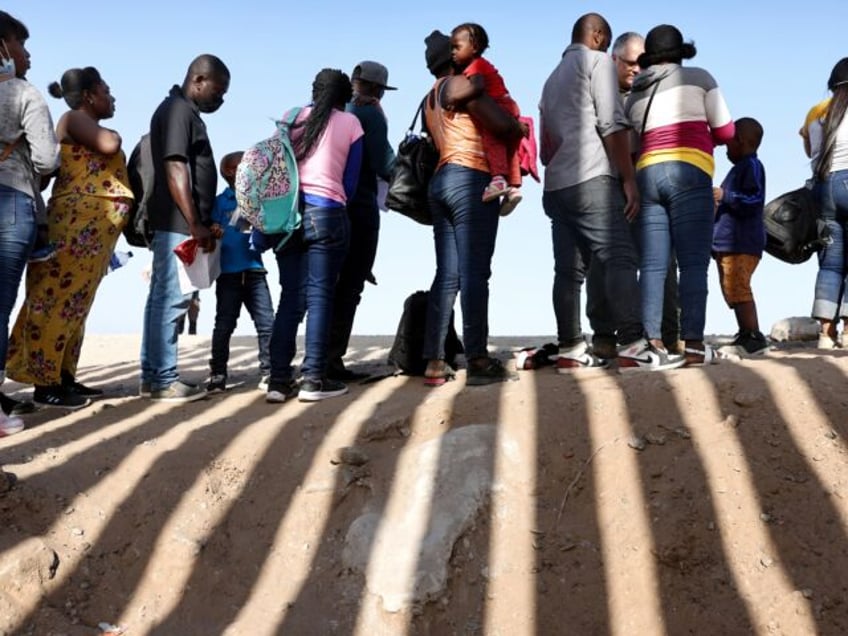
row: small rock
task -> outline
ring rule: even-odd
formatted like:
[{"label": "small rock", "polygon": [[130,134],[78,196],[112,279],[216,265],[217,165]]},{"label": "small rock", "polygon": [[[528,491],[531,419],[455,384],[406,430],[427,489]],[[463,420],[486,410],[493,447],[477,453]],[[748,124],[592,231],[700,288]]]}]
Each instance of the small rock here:
[{"label": "small rock", "polygon": [[809,599],[813,598],[813,590],[809,588],[805,588],[801,590],[800,591],[800,592],[804,598]]},{"label": "small rock", "polygon": [[686,428],[680,427],[674,430],[675,434],[682,439],[691,439],[691,434]]},{"label": "small rock", "polygon": [[71,534],[74,536],[83,536],[85,531],[81,528],[75,527],[71,529]]},{"label": "small rock", "polygon": [[760,518],[763,522],[770,523],[775,519],[769,513],[765,512],[764,512],[760,514]]},{"label": "small rock", "polygon": [[634,435],[629,438],[628,442],[628,446],[638,451],[642,451],[646,448],[648,443],[645,437],[641,435]]},{"label": "small rock", "polygon": [[774,562],[773,559],[767,556],[762,556],[760,559],[760,563],[763,567],[768,568],[772,566]]},{"label": "small rock", "polygon": [[366,452],[360,447],[354,446],[338,448],[330,460],[332,464],[344,464],[352,466],[362,466],[369,462],[370,458]]},{"label": "small rock", "polygon": [[667,439],[665,435],[652,433],[647,433],[645,439],[649,444],[662,446],[666,444]]},{"label": "small rock", "polygon": [[829,439],[833,440],[837,439],[838,435],[836,431],[832,429],[831,429],[825,433],[825,437]]},{"label": "small rock", "polygon": [[738,428],[740,421],[738,416],[734,414],[730,414],[724,419],[722,423],[727,426],[733,428]]},{"label": "small rock", "polygon": [[762,393],[751,391],[740,391],[734,395],[733,400],[735,404],[744,407],[750,407],[754,406],[762,400]]},{"label": "small rock", "polygon": [[714,531],[716,527],[716,524],[713,522],[709,522],[707,525],[707,529],[710,531]]}]

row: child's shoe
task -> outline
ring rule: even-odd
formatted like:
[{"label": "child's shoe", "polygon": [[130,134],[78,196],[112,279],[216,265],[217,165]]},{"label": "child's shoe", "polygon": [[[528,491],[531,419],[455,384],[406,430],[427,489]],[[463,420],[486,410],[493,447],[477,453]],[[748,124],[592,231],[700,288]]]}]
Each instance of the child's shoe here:
[{"label": "child's shoe", "polygon": [[491,181],[485,189],[482,198],[482,202],[489,202],[494,201],[506,194],[510,188],[505,178],[501,175],[496,175]]},{"label": "child's shoe", "polygon": [[226,389],[226,384],[227,376],[222,374],[212,374],[208,382],[206,388],[207,393],[215,393],[224,392]]},{"label": "child's shoe", "polygon": [[737,346],[742,348],[747,355],[757,355],[762,354],[769,350],[770,346],[765,335],[758,331],[752,331],[748,332],[741,332],[734,343]]},{"label": "child's shoe", "polygon": [[25,426],[23,421],[20,417],[6,415],[6,414],[0,411],[0,438],[21,432]]},{"label": "child's shoe", "polygon": [[510,187],[507,192],[502,201],[499,212],[502,217],[509,215],[523,199],[523,196],[518,188]]}]

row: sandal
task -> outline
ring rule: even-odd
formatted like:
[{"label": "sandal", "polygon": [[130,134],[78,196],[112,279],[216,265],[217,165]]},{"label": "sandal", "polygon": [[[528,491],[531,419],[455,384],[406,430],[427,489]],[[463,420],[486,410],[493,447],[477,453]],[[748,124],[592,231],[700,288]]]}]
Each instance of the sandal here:
[{"label": "sandal", "polygon": [[719,354],[713,347],[705,344],[703,350],[691,347],[684,347],[684,354],[686,359],[685,366],[689,366],[713,364],[717,364],[719,361]]},{"label": "sandal", "polygon": [[455,370],[445,363],[444,363],[439,371],[433,375],[427,375],[425,370],[424,386],[436,387],[441,386],[455,379],[456,374]]}]

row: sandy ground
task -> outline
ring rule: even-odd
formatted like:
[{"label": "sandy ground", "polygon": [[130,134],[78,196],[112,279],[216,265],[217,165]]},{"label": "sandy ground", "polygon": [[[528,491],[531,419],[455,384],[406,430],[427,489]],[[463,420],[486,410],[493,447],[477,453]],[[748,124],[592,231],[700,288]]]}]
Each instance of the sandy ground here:
[{"label": "sandy ground", "polygon": [[[254,342],[248,338],[234,339],[231,380],[242,384],[219,396],[187,405],[152,404],[136,397],[138,336],[94,336],[86,341],[80,380],[107,388],[107,397],[76,414],[49,409],[27,417],[28,430],[0,441],[0,463],[19,478],[16,486],[0,496],[0,634],[97,634],[102,621],[122,627],[127,634],[445,634],[787,634],[848,634],[848,471],[846,461],[848,352],[819,352],[802,346],[776,350],[759,359],[663,373],[556,375],[551,368],[522,372],[518,383],[465,388],[464,373],[442,388],[426,389],[418,378],[392,377],[352,388],[350,395],[316,404],[267,405],[256,389]],[[399,471],[416,469],[403,460],[414,446],[469,424],[495,424],[498,442],[488,452],[493,469],[490,501],[452,551],[448,586],[440,598],[395,614],[383,613],[362,575],[345,569],[340,556],[347,527],[365,509],[380,511],[388,507]],[[188,379],[204,377],[209,339],[198,335],[181,341],[181,368]],[[354,348],[359,367],[382,373],[390,338],[356,338]],[[369,461],[355,471],[332,462],[339,448],[357,445]],[[545,342],[537,338],[503,338],[493,341],[504,360],[517,347]],[[3,389],[26,397],[27,388],[7,382]]]}]

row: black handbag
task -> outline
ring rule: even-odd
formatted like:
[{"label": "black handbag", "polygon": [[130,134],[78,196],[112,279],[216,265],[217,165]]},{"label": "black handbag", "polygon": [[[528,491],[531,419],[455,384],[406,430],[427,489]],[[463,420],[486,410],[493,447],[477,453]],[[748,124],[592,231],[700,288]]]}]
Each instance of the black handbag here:
[{"label": "black handbag", "polygon": [[417,110],[404,139],[399,143],[395,167],[390,181],[386,198],[386,207],[402,214],[421,224],[432,225],[433,221],[428,204],[428,186],[438,164],[439,153],[427,132],[422,117],[422,129],[420,133],[415,132],[416,122],[423,109],[424,101],[423,99]]}]

